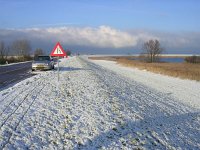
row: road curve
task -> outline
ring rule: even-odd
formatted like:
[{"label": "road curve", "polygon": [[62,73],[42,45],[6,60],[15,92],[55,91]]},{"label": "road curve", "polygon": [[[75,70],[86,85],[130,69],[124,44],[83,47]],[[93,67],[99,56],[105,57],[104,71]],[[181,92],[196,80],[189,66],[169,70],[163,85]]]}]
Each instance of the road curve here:
[{"label": "road curve", "polygon": [[31,62],[23,62],[25,63],[14,64],[12,65],[0,66],[0,90],[10,84],[16,83],[16,82],[21,80],[30,76],[32,76],[31,72],[30,74],[31,68]]}]

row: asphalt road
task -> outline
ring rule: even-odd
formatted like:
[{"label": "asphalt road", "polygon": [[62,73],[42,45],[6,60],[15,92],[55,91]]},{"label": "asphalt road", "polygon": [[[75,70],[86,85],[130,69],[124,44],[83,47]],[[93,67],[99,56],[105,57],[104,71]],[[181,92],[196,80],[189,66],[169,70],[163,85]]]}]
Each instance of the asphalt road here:
[{"label": "asphalt road", "polygon": [[31,71],[31,63],[33,62],[26,62],[24,63],[17,64],[2,66],[0,66],[0,90],[10,84],[16,83],[16,82],[26,78],[32,76]]}]

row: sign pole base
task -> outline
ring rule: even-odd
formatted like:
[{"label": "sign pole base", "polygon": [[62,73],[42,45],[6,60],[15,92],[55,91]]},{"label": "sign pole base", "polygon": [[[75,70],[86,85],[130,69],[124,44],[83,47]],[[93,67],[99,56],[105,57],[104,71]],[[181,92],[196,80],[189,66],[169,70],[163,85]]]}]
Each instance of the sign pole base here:
[{"label": "sign pole base", "polygon": [[58,91],[59,89],[59,57],[57,57],[57,92],[60,92]]}]

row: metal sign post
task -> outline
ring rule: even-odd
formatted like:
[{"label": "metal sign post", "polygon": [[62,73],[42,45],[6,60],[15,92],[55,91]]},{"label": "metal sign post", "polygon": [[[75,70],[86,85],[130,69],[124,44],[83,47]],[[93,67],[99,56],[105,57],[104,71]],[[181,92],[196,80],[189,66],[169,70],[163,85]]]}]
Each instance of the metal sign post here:
[{"label": "metal sign post", "polygon": [[57,66],[58,64],[57,73],[57,91],[59,88],[58,89],[59,84],[58,86],[60,78],[59,77],[59,57],[62,57],[66,56],[66,53],[59,42],[57,42],[57,43],[52,51],[50,55],[52,56],[56,56],[57,58]]},{"label": "metal sign post", "polygon": [[58,63],[57,75],[58,83],[59,81],[59,57],[57,57],[57,65]]}]

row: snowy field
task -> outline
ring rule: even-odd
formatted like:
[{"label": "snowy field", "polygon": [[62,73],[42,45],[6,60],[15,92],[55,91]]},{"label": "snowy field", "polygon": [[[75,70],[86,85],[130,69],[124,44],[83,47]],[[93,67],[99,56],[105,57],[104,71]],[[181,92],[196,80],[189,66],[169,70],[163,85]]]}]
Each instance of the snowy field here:
[{"label": "snowy field", "polygon": [[62,59],[60,64],[61,68],[59,85],[57,89],[57,71],[40,72],[36,75],[0,92],[0,149],[70,149],[74,150],[79,149],[176,149],[200,149],[200,109],[199,105],[200,95],[200,83],[172,78],[168,79],[160,75],[150,74],[147,72],[135,71],[119,66],[112,62],[95,61],[95,64],[85,58],[73,57],[67,59]]},{"label": "snowy field", "polygon": [[200,110],[200,82],[190,80],[186,80],[167,76],[162,75],[146,71],[147,70],[140,70],[136,68],[131,68],[122,66],[113,61],[97,60],[91,60],[97,64],[115,72],[125,77],[127,77],[140,83],[155,89],[166,94],[171,95],[177,100],[181,100],[179,101],[186,104],[186,105],[190,105],[193,107],[199,108]]}]

